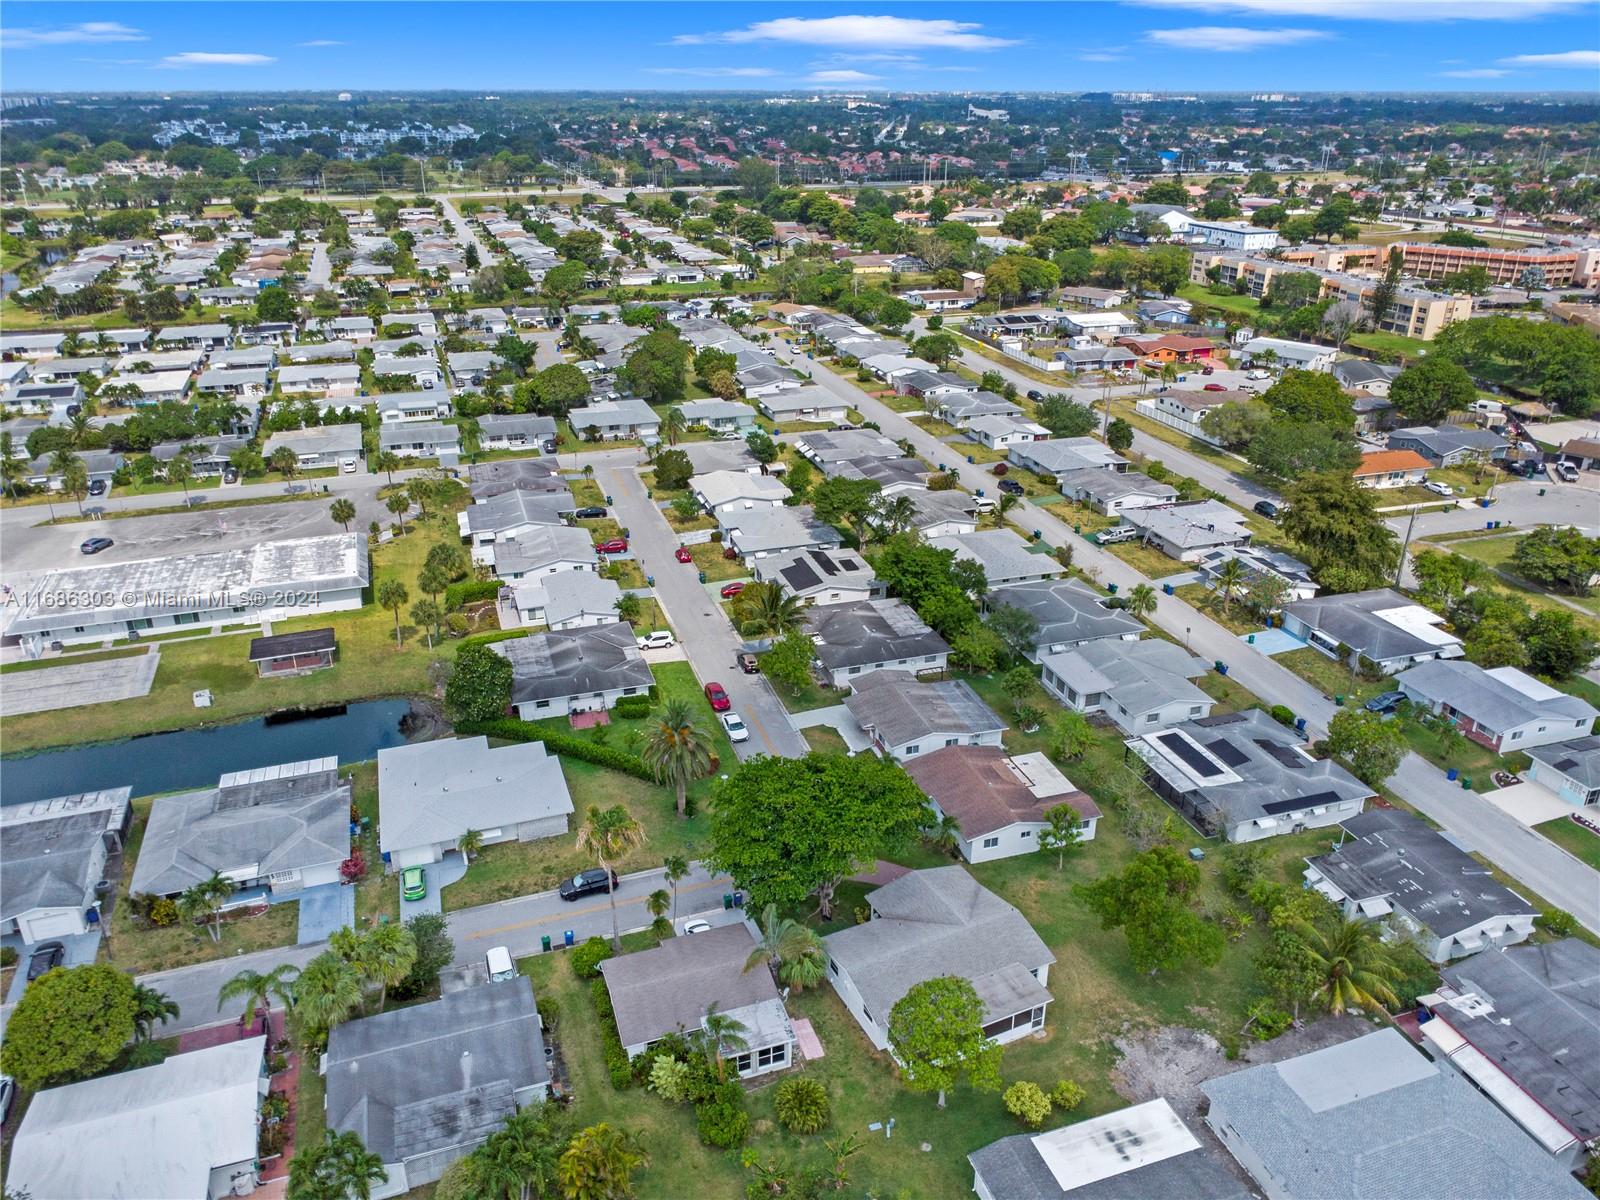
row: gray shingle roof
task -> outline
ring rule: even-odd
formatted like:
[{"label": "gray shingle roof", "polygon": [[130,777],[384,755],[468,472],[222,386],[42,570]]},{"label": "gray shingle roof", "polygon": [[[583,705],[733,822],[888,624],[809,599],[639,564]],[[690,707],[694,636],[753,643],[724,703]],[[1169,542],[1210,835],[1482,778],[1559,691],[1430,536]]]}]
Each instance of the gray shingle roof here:
[{"label": "gray shingle roof", "polygon": [[546,752],[542,741],[489,748],[485,736],[435,740],[379,750],[380,848],[386,853],[456,841],[466,830],[503,828],[556,816],[570,816],[574,808],[558,759]]},{"label": "gray shingle roof", "polygon": [[0,819],[0,871],[6,883],[0,891],[0,923],[37,908],[73,908],[84,904],[98,878],[93,877],[108,830],[120,830],[126,819],[130,787],[48,800],[36,805],[9,805]]},{"label": "gray shingle roof", "polygon": [[[1499,733],[1541,717],[1568,725],[1577,721],[1593,722],[1597,710],[1578,697],[1553,691],[1519,671],[1501,674],[1462,660],[1434,660],[1413,666],[1395,676],[1397,683],[1438,703],[1445,703],[1477,724]],[[1525,681],[1529,691],[1513,685]]]},{"label": "gray shingle roof", "polygon": [[759,966],[747,972],[743,969],[757,941],[743,924],[719,927],[700,934],[667,939],[655,948],[609,959],[600,966],[613,1004],[620,1040],[624,1046],[638,1045],[681,1030],[697,1030],[708,1008],[714,1004],[722,1013],[780,998],[769,971]]},{"label": "gray shingle roof", "polygon": [[[1360,592],[1317,597],[1288,604],[1284,607],[1285,614],[1377,661],[1439,652],[1442,643],[1425,640],[1377,614],[1387,611],[1412,607],[1412,602],[1392,589],[1382,588]],[[1459,647],[1459,640],[1445,634],[1448,644]]]},{"label": "gray shingle roof", "polygon": [[1132,718],[1170,704],[1179,703],[1209,708],[1212,699],[1189,680],[1206,674],[1206,663],[1173,643],[1153,639],[1133,642],[1095,641],[1060,654],[1045,655],[1040,661],[1081,695],[1100,693],[1112,697]]},{"label": "gray shingle roof", "polygon": [[985,605],[991,610],[1003,605],[1019,608],[1031,614],[1039,624],[1038,645],[1143,635],[1143,624],[1122,611],[1105,608],[1103,596],[1076,579],[1030,581],[1006,585],[989,592]]},{"label": "gray shingle roof", "polygon": [[916,983],[951,974],[974,982],[1017,965],[1027,971],[1055,961],[1054,956],[1018,910],[982,886],[961,866],[913,871],[872,892],[868,898],[875,917],[869,921],[828,935],[824,940],[830,956],[847,971],[876,1021],[886,1024],[893,1005]]},{"label": "gray shingle roof", "polygon": [[899,600],[869,600],[815,607],[807,615],[808,628],[816,642],[816,657],[829,669],[949,654],[949,644],[916,616],[913,610]]},{"label": "gray shingle roof", "polygon": [[974,561],[983,567],[986,579],[994,585],[1046,575],[1064,574],[1066,569],[1048,555],[1033,553],[1021,537],[1007,528],[939,536],[928,539],[928,543],[937,548],[953,551],[958,559]]},{"label": "gray shingle roof", "polygon": [[1532,748],[1526,751],[1531,757],[1572,779],[1587,789],[1600,788],[1600,736],[1590,736]]},{"label": "gray shingle roof", "polygon": [[1376,1197],[1406,1197],[1410,1200],[1583,1200],[1587,1191],[1459,1073],[1430,1063],[1395,1029],[1384,1030],[1283,1062],[1252,1067],[1210,1080],[1201,1087],[1211,1101],[1211,1122],[1223,1123],[1272,1177],[1278,1194],[1333,1200],[1371,1200]]},{"label": "gray shingle roof", "polygon": [[537,634],[492,644],[492,648],[513,664],[512,700],[518,703],[635,687],[648,688],[654,681],[649,665],[642,659],[631,625],[618,623]]},{"label": "gray shingle roof", "polygon": [[876,734],[886,746],[897,746],[925,738],[967,737],[1006,729],[1005,723],[986,705],[969,684],[961,680],[921,683],[906,671],[879,670],[853,681],[853,692],[844,703],[862,727]]}]

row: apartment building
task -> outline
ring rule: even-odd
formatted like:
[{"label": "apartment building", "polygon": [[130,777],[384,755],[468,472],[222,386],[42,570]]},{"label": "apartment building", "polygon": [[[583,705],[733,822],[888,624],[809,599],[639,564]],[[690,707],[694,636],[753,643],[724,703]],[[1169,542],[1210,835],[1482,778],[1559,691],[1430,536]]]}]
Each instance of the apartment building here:
[{"label": "apartment building", "polygon": [[1520,286],[1524,272],[1531,268],[1542,270],[1546,287],[1594,286],[1600,279],[1600,246],[1580,247],[1464,247],[1425,243],[1401,242],[1394,245],[1403,252],[1405,273],[1425,278],[1439,278],[1475,266],[1486,268],[1493,284]]}]

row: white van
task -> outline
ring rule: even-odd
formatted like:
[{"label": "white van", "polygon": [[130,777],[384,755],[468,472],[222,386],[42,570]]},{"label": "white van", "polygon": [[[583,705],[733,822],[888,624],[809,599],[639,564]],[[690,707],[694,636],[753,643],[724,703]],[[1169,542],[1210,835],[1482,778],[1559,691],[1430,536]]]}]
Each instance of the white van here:
[{"label": "white van", "polygon": [[500,946],[490,948],[486,955],[486,963],[490,982],[500,982],[516,978],[517,971],[507,948]]}]

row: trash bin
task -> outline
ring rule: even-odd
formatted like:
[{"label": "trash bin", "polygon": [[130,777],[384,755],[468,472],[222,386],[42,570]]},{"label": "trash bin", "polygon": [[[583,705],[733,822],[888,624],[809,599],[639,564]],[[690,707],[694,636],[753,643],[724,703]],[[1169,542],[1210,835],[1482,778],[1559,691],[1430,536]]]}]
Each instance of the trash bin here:
[{"label": "trash bin", "polygon": [[1457,780],[1458,776],[1458,770],[1452,767],[1447,770],[1447,780],[1452,782]]},{"label": "trash bin", "polygon": [[970,464],[974,464],[975,460],[973,455],[966,456],[966,461]]},{"label": "trash bin", "polygon": [[1345,702],[1345,698],[1342,694],[1333,696],[1336,707],[1343,707]]},{"label": "trash bin", "polygon": [[1173,585],[1169,584],[1163,584],[1162,586],[1164,594],[1171,595],[1175,595],[1175,589]]},{"label": "trash bin", "polygon": [[698,572],[699,583],[703,583],[707,582],[707,574],[703,569]]},{"label": "trash bin", "polygon": [[1039,529],[1032,530],[1032,539],[1036,541],[1042,540],[1042,533]]},{"label": "trash bin", "polygon": [[1225,677],[1228,673],[1229,668],[1227,664],[1219,661],[1216,665],[1216,669],[1220,675]]},{"label": "trash bin", "polygon": [[575,934],[571,929],[563,931],[563,938],[564,946],[569,948],[575,945]]},{"label": "trash bin", "polygon": [[737,891],[733,893],[733,907],[738,908],[743,908],[745,903],[745,894],[741,891]]},{"label": "trash bin", "polygon": [[1463,790],[1472,790],[1472,781],[1470,777],[1463,776],[1460,781]]},{"label": "trash bin", "polygon": [[723,905],[725,910],[731,910],[733,906],[733,897],[731,893],[724,893],[722,899]]},{"label": "trash bin", "polygon": [[611,506],[615,504],[611,494],[606,494],[604,498],[606,506]]},{"label": "trash bin", "polygon": [[1300,717],[1295,720],[1294,728],[1300,733],[1304,733],[1306,729],[1306,718]]},{"label": "trash bin", "polygon": [[541,940],[541,951],[547,953],[551,951],[552,947],[552,940],[550,935],[542,935]]},{"label": "trash bin", "polygon": [[1109,594],[1117,594],[1119,584],[1114,583],[1109,583],[1107,586]]},{"label": "trash bin", "polygon": [[1247,636],[1247,644],[1254,645],[1256,638],[1254,633],[1252,633]]}]

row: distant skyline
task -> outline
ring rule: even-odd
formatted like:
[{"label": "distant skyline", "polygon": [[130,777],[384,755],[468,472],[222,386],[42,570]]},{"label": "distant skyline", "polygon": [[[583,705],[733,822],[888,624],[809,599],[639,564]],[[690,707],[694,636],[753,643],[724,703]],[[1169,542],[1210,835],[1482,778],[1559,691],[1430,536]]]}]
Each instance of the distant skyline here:
[{"label": "distant skyline", "polygon": [[0,85],[6,91],[467,90],[1013,91],[1121,90],[1338,92],[1559,91],[1600,93],[1600,0],[1061,0],[1055,3],[619,3],[345,2],[76,3],[71,0],[7,0],[0,29]]}]

